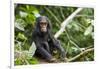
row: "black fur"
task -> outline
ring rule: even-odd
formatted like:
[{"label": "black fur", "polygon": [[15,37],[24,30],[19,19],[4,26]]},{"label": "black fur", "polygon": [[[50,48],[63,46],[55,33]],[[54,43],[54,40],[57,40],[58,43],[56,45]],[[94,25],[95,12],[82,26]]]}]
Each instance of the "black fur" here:
[{"label": "black fur", "polygon": [[[61,53],[62,57],[65,58],[65,52],[63,48],[61,46],[60,42],[56,39],[53,37],[52,32],[51,33],[52,28],[51,24],[49,20],[46,16],[41,16],[37,18],[36,21],[36,25],[32,35],[32,39],[35,43],[37,48],[36,53],[40,54],[41,56],[42,57],[49,61],[53,58],[52,53],[52,52],[54,48],[58,49]],[[43,17],[46,19],[47,23],[47,32],[41,32],[40,29],[40,25],[39,25],[42,18]]]}]

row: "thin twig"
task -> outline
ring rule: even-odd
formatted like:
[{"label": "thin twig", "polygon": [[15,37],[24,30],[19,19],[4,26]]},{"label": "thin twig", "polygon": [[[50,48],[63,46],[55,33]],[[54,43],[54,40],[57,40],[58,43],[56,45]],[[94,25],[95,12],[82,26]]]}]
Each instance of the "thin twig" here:
[{"label": "thin twig", "polygon": [[74,17],[84,17],[93,18],[95,16],[89,15],[83,15],[79,14],[81,15],[77,15]]},{"label": "thin twig", "polygon": [[69,34],[68,35],[67,31],[65,31],[66,34],[70,43],[72,43],[76,48],[77,46],[77,50],[78,48],[81,52],[82,51],[78,45],[73,41],[71,40]]},{"label": "thin twig", "polygon": [[79,54],[74,57],[67,60],[69,62],[73,61],[83,55],[94,50],[94,48],[90,48],[90,49],[85,50]]},{"label": "thin twig", "polygon": [[60,12],[62,16],[63,19],[65,19],[65,17],[61,6],[60,8]]},{"label": "thin twig", "polygon": [[46,7],[44,7],[51,15],[52,16],[53,16],[55,20],[59,23],[61,23],[61,22],[54,14],[51,10]]}]

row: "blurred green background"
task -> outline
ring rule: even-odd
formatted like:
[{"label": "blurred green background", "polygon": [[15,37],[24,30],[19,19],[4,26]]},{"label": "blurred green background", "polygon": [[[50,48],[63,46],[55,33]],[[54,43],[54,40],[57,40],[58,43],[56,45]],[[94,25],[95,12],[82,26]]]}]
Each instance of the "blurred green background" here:
[{"label": "blurred green background", "polygon": [[[14,61],[15,65],[19,65],[34,64],[39,64],[40,62],[37,58],[33,57],[31,58],[27,56],[27,52],[31,46],[31,42],[32,32],[34,28],[35,24],[35,20],[38,15],[43,15],[47,16],[50,20],[52,24],[52,31],[54,35],[57,31],[59,31],[61,23],[77,9],[77,7],[72,7],[56,6],[51,6],[39,5],[35,5],[19,4],[15,4],[14,7],[14,12],[15,18],[14,23],[15,35],[14,40],[15,45],[14,48]],[[79,54],[83,51],[89,49],[94,48],[94,16],[94,9],[92,8],[84,8],[83,10],[79,12],[71,22],[67,25],[65,30],[58,38],[61,42],[62,46],[63,46],[67,53],[67,58],[70,59]],[[91,51],[87,53],[82,55],[73,61],[70,62],[87,61],[93,61],[94,59],[94,51]],[[18,54],[18,52],[20,53],[22,54]],[[23,54],[24,51],[24,56]]]}]

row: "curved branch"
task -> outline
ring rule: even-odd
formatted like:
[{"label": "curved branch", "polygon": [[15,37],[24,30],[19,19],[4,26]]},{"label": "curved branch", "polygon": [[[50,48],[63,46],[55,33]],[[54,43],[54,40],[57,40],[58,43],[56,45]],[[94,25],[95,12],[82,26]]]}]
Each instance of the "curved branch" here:
[{"label": "curved branch", "polygon": [[62,22],[60,30],[56,33],[54,37],[57,38],[58,38],[60,34],[64,31],[67,24],[69,24],[72,19],[84,8],[78,8],[77,10],[70,15],[67,19]]},{"label": "curved branch", "polygon": [[94,48],[90,48],[90,49],[85,50],[79,54],[74,57],[67,60],[69,62],[70,62],[78,58],[84,54],[85,54],[94,50]]}]

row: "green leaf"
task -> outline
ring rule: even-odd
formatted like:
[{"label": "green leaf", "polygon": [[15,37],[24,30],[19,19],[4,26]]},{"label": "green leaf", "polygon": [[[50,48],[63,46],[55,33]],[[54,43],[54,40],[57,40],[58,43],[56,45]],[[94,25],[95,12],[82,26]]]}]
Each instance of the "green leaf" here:
[{"label": "green leaf", "polygon": [[38,64],[39,62],[37,59],[33,57],[33,58],[28,60],[30,64]]},{"label": "green leaf", "polygon": [[72,47],[73,52],[74,51],[78,51],[79,49],[75,47]]},{"label": "green leaf", "polygon": [[28,14],[26,12],[20,11],[20,16],[22,17],[26,17]]},{"label": "green leaf", "polygon": [[86,19],[87,23],[90,24],[91,23],[91,19]]},{"label": "green leaf", "polygon": [[30,48],[29,47],[29,52],[28,56],[31,57],[35,54],[36,48],[36,46],[34,42],[33,42]]},{"label": "green leaf", "polygon": [[92,33],[92,29],[93,29],[91,25],[85,30],[84,35],[86,36]]},{"label": "green leaf", "polygon": [[26,9],[29,10],[29,5],[26,5]]},{"label": "green leaf", "polygon": [[16,59],[15,61],[14,59],[15,65],[22,65],[22,63],[20,59]]},{"label": "green leaf", "polygon": [[18,23],[15,23],[15,28],[16,28],[22,31],[25,31],[24,27]]},{"label": "green leaf", "polygon": [[25,21],[22,19],[16,19],[15,24],[14,26],[18,29],[22,31],[24,31],[24,27],[26,26]]},{"label": "green leaf", "polygon": [[28,40],[27,39],[24,35],[25,34],[19,33],[17,37],[20,39],[24,40]]},{"label": "green leaf", "polygon": [[80,28],[79,27],[76,23],[75,21],[72,25],[73,25],[75,30],[78,31],[79,31]]}]

